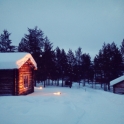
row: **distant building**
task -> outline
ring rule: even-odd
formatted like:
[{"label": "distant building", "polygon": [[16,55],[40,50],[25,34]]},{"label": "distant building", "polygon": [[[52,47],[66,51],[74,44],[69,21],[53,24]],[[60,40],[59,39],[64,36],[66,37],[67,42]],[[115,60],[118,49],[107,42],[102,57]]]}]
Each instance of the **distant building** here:
[{"label": "distant building", "polygon": [[115,79],[111,81],[110,80],[110,85],[113,86],[113,93],[124,94],[124,76],[122,76],[120,77]]},{"label": "distant building", "polygon": [[0,95],[25,95],[34,92],[34,70],[38,69],[37,68],[37,65],[35,61],[31,55],[32,54],[27,53],[23,53],[19,52],[21,53],[0,53]]}]

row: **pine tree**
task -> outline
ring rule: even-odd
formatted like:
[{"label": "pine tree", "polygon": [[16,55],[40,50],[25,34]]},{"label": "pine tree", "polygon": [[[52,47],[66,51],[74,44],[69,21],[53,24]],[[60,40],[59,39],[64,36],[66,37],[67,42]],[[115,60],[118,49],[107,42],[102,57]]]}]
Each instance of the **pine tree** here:
[{"label": "pine tree", "polygon": [[39,29],[36,27],[33,29],[29,29],[28,27],[28,30],[29,34],[24,34],[26,35],[22,38],[20,44],[19,42],[18,51],[21,52],[27,52],[31,53],[36,59],[36,55],[41,53],[42,51],[44,39],[43,31]]},{"label": "pine tree", "polygon": [[122,56],[123,58],[123,62],[124,60],[124,38],[120,47]]},{"label": "pine tree", "polygon": [[121,69],[124,74],[124,38],[120,47],[121,54],[123,58],[122,66]]},{"label": "pine tree", "polygon": [[94,68],[95,78],[95,82],[97,82],[101,83],[101,88],[102,86],[102,82],[101,81],[103,73],[102,69],[103,71],[102,62],[104,63],[106,61],[103,61],[102,49],[101,51],[100,49],[98,55],[95,56],[94,61]]},{"label": "pine tree", "polygon": [[80,81],[82,77],[81,73],[82,75],[82,71],[81,64],[82,66],[82,61],[81,56],[82,58],[82,52],[80,47],[76,50],[78,51],[75,51],[76,64],[74,68],[75,72],[74,70],[75,76],[75,80],[79,82],[79,87],[80,85]]},{"label": "pine tree", "polygon": [[60,64],[61,62],[62,75],[62,86],[63,88],[63,83],[64,77],[67,77],[67,67],[68,69],[67,57],[66,53],[63,48],[61,51],[61,59]]},{"label": "pine tree", "polygon": [[111,45],[111,50],[112,54],[111,58],[111,62],[112,68],[111,66],[112,71],[112,75],[111,79],[113,79],[117,77],[122,75],[122,70],[121,69],[123,60],[121,52],[117,46],[118,45],[115,45],[114,41]]},{"label": "pine tree", "polygon": [[71,82],[70,87],[70,89],[72,84],[74,73],[74,67],[76,63],[74,54],[70,48],[67,54],[68,66],[68,75],[70,79],[70,84]]},{"label": "pine tree", "polygon": [[89,75],[89,71],[91,64],[91,58],[89,54],[84,53],[81,57],[82,61],[82,68],[84,81],[84,87],[85,85],[85,79],[88,79],[88,83],[90,78]]},{"label": "pine tree", "polygon": [[59,47],[57,47],[56,50],[56,66],[57,78],[58,82],[57,80],[57,87],[59,84],[59,79],[60,79],[62,75],[62,71],[61,60],[61,51]]},{"label": "pine tree", "polygon": [[[55,57],[54,50],[51,48],[53,48],[52,44],[47,37],[45,37],[44,42],[43,50],[42,55],[42,59],[41,63],[40,63],[42,67],[41,68],[42,74],[43,72],[44,80],[45,80],[53,78],[52,76],[53,76],[54,71],[55,72],[54,68],[55,70],[54,66],[55,68]],[[44,86],[45,88],[45,84],[44,82]]]},{"label": "pine tree", "polygon": [[0,52],[14,52],[16,49],[16,47],[10,44],[12,43],[10,39],[9,38],[11,34],[12,33],[9,33],[6,29],[5,31],[4,29],[3,34],[0,35]]},{"label": "pine tree", "polygon": [[[94,61],[95,67],[97,67],[98,70],[101,74],[101,78],[104,82],[104,86],[108,85],[108,90],[110,90],[110,81],[122,75],[122,69],[121,71],[122,63],[122,56],[120,51],[113,41],[113,43],[111,44],[105,44],[105,42],[102,49],[101,49],[97,58],[95,57]],[[105,91],[107,89],[104,87]],[[102,79],[103,78],[105,79]]]}]

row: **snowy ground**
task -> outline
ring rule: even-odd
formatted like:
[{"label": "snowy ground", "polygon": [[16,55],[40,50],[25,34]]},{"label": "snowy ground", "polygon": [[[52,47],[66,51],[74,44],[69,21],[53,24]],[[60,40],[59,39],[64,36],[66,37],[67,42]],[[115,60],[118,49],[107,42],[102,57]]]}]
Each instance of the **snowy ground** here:
[{"label": "snowy ground", "polygon": [[[119,95],[108,92],[103,92],[105,91],[90,88],[86,87],[81,87],[79,88],[76,83],[71,89],[67,87],[61,88],[63,87],[48,87],[41,89],[39,87],[35,88],[35,92],[29,95],[25,96],[1,96],[0,99],[0,124],[124,124],[124,95]],[[56,95],[52,93],[57,92],[59,92],[57,91],[61,92],[61,95]]]}]

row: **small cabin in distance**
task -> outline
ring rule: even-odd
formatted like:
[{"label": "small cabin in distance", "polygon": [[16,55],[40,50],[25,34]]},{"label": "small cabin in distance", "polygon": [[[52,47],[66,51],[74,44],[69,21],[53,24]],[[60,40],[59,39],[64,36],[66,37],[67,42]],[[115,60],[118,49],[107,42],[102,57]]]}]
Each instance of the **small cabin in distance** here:
[{"label": "small cabin in distance", "polygon": [[21,52],[19,53],[0,53],[0,95],[26,95],[30,93],[34,92],[34,70],[38,69],[37,68],[37,65],[35,61],[31,55],[32,54],[26,53]]},{"label": "small cabin in distance", "polygon": [[115,79],[111,81],[110,82],[110,86],[114,87],[113,88],[113,93],[124,94],[124,76],[122,76],[120,77]]}]

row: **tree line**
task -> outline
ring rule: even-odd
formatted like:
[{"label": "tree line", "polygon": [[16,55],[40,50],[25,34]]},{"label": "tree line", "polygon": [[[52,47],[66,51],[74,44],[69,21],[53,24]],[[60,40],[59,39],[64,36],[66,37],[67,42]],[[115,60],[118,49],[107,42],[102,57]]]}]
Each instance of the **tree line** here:
[{"label": "tree line", "polygon": [[44,36],[44,34],[42,30],[37,27],[33,29],[28,28],[28,34],[25,34],[22,38],[20,42],[17,46],[12,45],[12,40],[11,42],[10,37],[11,33],[10,33],[6,30],[4,30],[2,34],[0,36],[0,52],[27,52],[31,54],[37,63],[38,69],[35,74],[36,80],[40,82],[41,81],[45,82],[44,83],[44,87],[51,84],[50,83],[49,81],[51,78],[52,82],[52,86],[54,81],[58,87],[60,78],[62,81],[62,86],[64,85],[63,82],[66,80],[70,80],[68,81],[73,82],[74,81],[79,83],[79,86],[81,82],[83,79],[83,84],[85,87],[85,82],[89,82],[87,83],[93,82],[91,83],[96,82],[101,84],[101,87],[104,86],[104,90],[110,90],[110,81],[122,75],[123,75],[124,69],[124,39],[121,44],[119,48],[113,41],[110,45],[110,43],[104,43],[102,47],[99,51],[97,55],[95,56],[93,61],[91,61],[91,56],[87,53],[83,53],[81,47],[77,48],[77,49],[74,53],[70,48],[66,54],[65,49],[61,49],[58,47],[54,49],[53,48],[53,43],[49,40],[47,36]]}]

